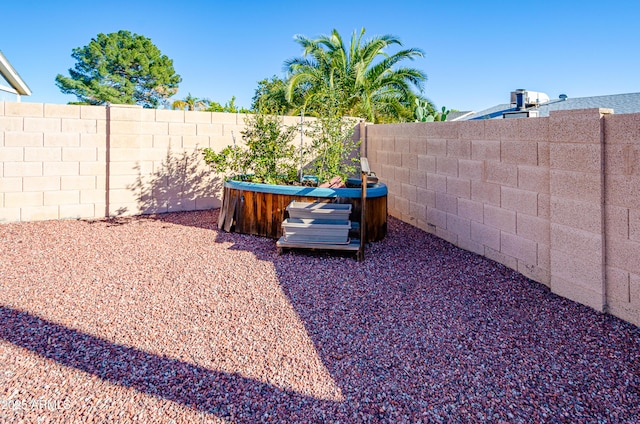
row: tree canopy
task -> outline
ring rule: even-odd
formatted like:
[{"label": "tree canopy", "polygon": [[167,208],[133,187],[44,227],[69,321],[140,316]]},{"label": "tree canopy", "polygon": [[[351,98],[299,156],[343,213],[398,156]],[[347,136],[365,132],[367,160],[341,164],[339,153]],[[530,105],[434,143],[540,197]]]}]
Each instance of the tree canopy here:
[{"label": "tree canopy", "polygon": [[80,104],[100,105],[108,102],[122,104],[138,104],[148,108],[156,108],[166,99],[176,93],[182,77],[175,73],[172,60],[165,55],[146,37],[122,30],[116,33],[99,34],[85,46],[72,49],[72,57],[78,61],[69,72],[69,78],[60,74],[56,75],[56,84],[64,94],[74,94]]},{"label": "tree canopy", "polygon": [[230,100],[223,105],[215,101],[208,100],[208,104],[204,111],[211,112],[239,113],[251,113],[251,110],[247,109],[243,107],[239,107],[235,104],[236,98],[235,96],[232,96]]},{"label": "tree canopy", "polygon": [[[390,35],[375,36],[363,41],[364,28],[358,33],[354,31],[348,47],[335,28],[329,36],[325,35],[312,39],[299,35],[294,40],[304,48],[303,56],[286,61],[285,66],[288,71],[288,79],[286,98],[298,108],[310,114],[322,110],[328,99],[337,102],[338,114],[363,117],[372,122],[382,122],[412,119],[414,101],[417,96],[413,89],[421,90],[427,75],[418,69],[397,66],[402,61],[424,56],[422,50],[416,48],[402,49],[390,55],[385,51],[392,45],[403,46],[397,37]],[[295,93],[301,93],[301,103],[295,102],[296,97]]]},{"label": "tree canopy", "polygon": [[270,78],[266,78],[258,82],[258,87],[255,91],[254,95],[252,99],[251,109],[255,111],[264,111],[274,113],[289,114],[295,111],[286,97],[287,82],[275,75]]}]

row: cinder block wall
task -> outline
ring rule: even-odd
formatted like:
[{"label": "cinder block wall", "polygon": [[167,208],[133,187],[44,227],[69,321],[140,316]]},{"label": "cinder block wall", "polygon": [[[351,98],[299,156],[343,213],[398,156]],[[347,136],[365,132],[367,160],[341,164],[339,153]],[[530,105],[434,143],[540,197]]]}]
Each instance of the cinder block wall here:
[{"label": "cinder block wall", "polygon": [[611,313],[640,326],[640,114],[626,114],[624,115],[607,115],[604,120],[605,148],[604,174],[605,182],[605,247],[607,303]]},{"label": "cinder block wall", "polygon": [[21,221],[104,216],[106,174],[105,169],[106,116],[105,107],[57,105],[52,104],[0,102],[0,221]]},{"label": "cinder block wall", "polygon": [[613,112],[609,110],[590,109],[579,111],[564,111],[552,113],[549,119],[550,192],[551,196],[550,214],[551,230],[550,258],[551,262],[551,288],[553,292],[592,307],[598,310],[606,310],[607,305],[606,292],[604,245],[605,240],[604,213],[604,115]]},{"label": "cinder block wall", "polygon": [[[241,114],[145,109],[138,106],[112,105],[108,107],[0,102],[0,222],[25,221],[70,218],[98,218],[109,216],[206,209],[220,206],[222,181],[202,160],[201,149],[207,147],[219,150],[236,142],[241,145],[245,116]],[[298,117],[284,117],[286,125],[300,124]]]},{"label": "cinder block wall", "polygon": [[107,139],[109,155],[106,162],[109,176],[106,189],[107,209],[106,215],[126,215],[207,209],[220,206],[219,194],[222,182],[202,160],[201,148],[211,147],[218,150],[233,142],[232,130],[239,140],[243,115],[234,114],[146,109],[137,106],[111,105],[107,110],[108,124],[108,135]]},{"label": "cinder block wall", "polygon": [[372,168],[389,189],[388,205],[390,214],[463,248],[495,260],[547,286],[555,293],[602,311],[608,311],[635,324],[640,325],[640,115],[613,115],[611,110],[591,109],[587,110],[553,112],[548,118],[384,125],[367,125],[364,130],[363,153],[367,155]]},{"label": "cinder block wall", "polygon": [[[201,149],[209,147],[218,152],[228,145],[243,144],[241,132],[245,129],[245,114],[208,112],[144,109],[138,106],[112,105],[107,110],[107,153],[106,212],[103,216],[128,215],[209,209],[219,207],[221,203],[223,177],[214,174],[202,159]],[[283,117],[284,125],[295,125],[300,122],[298,117]]]}]

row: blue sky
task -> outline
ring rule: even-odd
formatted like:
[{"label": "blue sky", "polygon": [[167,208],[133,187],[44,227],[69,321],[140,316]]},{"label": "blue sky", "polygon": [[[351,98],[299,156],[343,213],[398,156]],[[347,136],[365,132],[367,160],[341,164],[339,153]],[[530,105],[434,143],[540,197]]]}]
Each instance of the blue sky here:
[{"label": "blue sky", "polygon": [[58,73],[68,75],[68,69],[73,67],[72,49],[86,45],[99,33],[109,33],[124,29],[148,37],[162,52],[173,60],[176,71],[183,78],[177,98],[190,94],[224,103],[235,95],[237,105],[249,107],[258,81],[273,75],[284,76],[283,61],[301,55],[301,49],[293,40],[295,33],[312,37],[330,33],[334,27],[348,40],[353,31],[365,27],[367,35],[393,34],[401,39],[405,47],[417,47],[425,50],[425,57],[406,64],[423,70],[429,76],[423,93],[437,105],[460,110],[477,110],[508,101],[510,91],[520,88],[544,92],[554,99],[563,93],[571,97],[640,92],[640,1],[545,0],[525,1],[420,1],[416,0],[322,1],[177,1],[113,0],[106,2],[80,1],[4,1],[0,9],[0,49],[34,93],[22,101],[63,104],[75,100],[74,96],[61,94],[53,81]]}]

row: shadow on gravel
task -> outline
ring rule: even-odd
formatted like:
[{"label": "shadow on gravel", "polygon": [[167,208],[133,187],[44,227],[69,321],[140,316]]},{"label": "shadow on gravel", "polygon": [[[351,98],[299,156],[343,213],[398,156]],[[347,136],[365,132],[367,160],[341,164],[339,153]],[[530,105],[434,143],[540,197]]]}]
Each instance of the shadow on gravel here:
[{"label": "shadow on gravel", "polygon": [[388,237],[368,246],[364,263],[330,253],[295,251],[278,256],[268,240],[263,244],[242,236],[219,232],[218,239],[234,242],[232,249],[252,251],[258,260],[272,262],[282,288],[301,319],[323,362],[345,398],[344,402],[323,405],[327,420],[345,422],[634,422],[640,420],[640,331],[637,327],[550,293],[547,288],[502,265],[464,250],[390,217]]},{"label": "shadow on gravel", "polygon": [[[182,361],[152,354],[130,347],[113,343],[54,323],[25,312],[0,305],[0,337],[6,341],[63,365],[94,375],[108,382],[135,389],[146,394],[179,403],[195,410],[238,422],[255,422],[258,417],[276,416],[294,423],[297,418],[295,411],[287,411],[283,406],[298,405],[319,410],[332,409],[330,401],[320,400],[285,391],[268,384],[237,375],[208,369]],[[253,418],[238,417],[235,411],[249,412]]]},{"label": "shadow on gravel", "polygon": [[0,307],[0,338],[54,361],[112,382],[216,416],[240,422],[620,422],[640,422],[640,329],[630,324],[552,294],[544,287],[501,265],[458,248],[390,217],[388,237],[367,247],[364,263],[330,254],[287,253],[278,256],[274,240],[221,232],[215,228],[216,211],[211,212],[212,221],[204,224],[196,222],[203,214],[172,214],[153,218],[170,223],[211,229],[216,242],[231,243],[229,248],[251,252],[257,260],[272,263],[282,290],[300,318],[318,354],[345,400],[340,402],[318,399],[235,374],[217,371],[110,342],[8,307]]}]

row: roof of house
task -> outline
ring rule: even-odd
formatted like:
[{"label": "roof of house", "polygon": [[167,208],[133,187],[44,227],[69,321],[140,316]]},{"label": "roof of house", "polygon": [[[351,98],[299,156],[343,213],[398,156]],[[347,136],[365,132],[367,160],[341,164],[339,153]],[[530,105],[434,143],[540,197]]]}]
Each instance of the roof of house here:
[{"label": "roof of house", "polygon": [[9,83],[11,89],[15,91],[16,94],[23,95],[31,95],[31,91],[30,89],[11,65],[4,55],[0,52],[0,74],[7,83]]},{"label": "roof of house", "polygon": [[451,111],[447,116],[447,121],[452,121],[463,120],[468,116],[474,113],[473,111]]},{"label": "roof of house", "polygon": [[[536,106],[527,107],[527,110],[537,110],[539,118],[549,116],[549,111],[562,110],[589,109],[590,108],[606,108],[613,109],[615,114],[640,113],[640,93],[627,93],[621,94],[587,97],[558,99],[554,99]],[[500,104],[464,117],[458,120],[472,120],[502,118],[504,112],[513,112],[517,110],[514,104],[505,103],[507,104]]]}]

